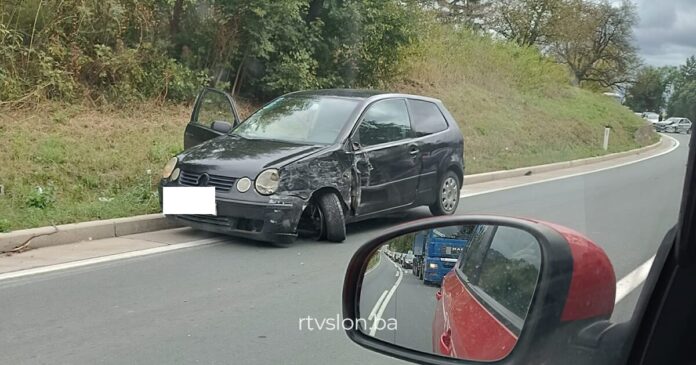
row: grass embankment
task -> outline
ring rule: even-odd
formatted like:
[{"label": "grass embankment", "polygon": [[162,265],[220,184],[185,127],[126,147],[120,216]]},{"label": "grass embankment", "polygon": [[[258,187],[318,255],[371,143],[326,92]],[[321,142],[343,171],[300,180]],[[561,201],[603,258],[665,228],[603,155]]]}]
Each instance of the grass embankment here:
[{"label": "grass embankment", "polygon": [[[467,174],[533,165],[603,154],[601,144],[604,125],[613,127],[609,152],[622,151],[646,145],[656,140],[655,134],[627,109],[604,96],[570,86],[564,67],[539,58],[535,51],[465,33],[446,33],[433,29],[424,54],[411,54],[403,79],[391,85],[396,90],[441,98],[458,121],[464,134]],[[137,104],[124,108],[99,108],[48,103],[32,109],[14,110],[7,107],[0,111],[0,184],[5,186],[5,194],[0,196],[0,231],[157,212],[159,208],[154,188],[163,164],[182,147],[183,132],[191,107],[182,105]],[[250,111],[248,104],[240,103],[244,114]]]},{"label": "grass embankment", "polygon": [[379,264],[381,259],[380,253],[381,252],[377,251],[369,259],[366,271],[368,271],[372,269]]},{"label": "grass embankment", "polygon": [[[25,228],[158,212],[159,206],[155,190],[164,162],[183,149],[183,132],[190,115],[190,107],[185,105],[171,105],[161,106],[154,103],[146,103],[122,108],[96,108],[59,104],[44,104],[32,109],[12,110],[0,110],[0,185],[4,185],[5,194],[0,196],[0,232]],[[240,112],[247,113],[251,110],[247,103],[239,102]]]},{"label": "grass embankment", "polygon": [[392,88],[400,91],[428,95],[441,99],[457,120],[465,137],[465,153],[467,174],[520,167],[607,154],[601,147],[605,124],[612,127],[608,153],[637,148],[657,141],[657,137],[645,123],[628,109],[606,96],[571,86],[565,67],[541,58],[536,50],[519,47],[510,43],[496,42],[464,31],[458,32],[434,28],[426,41],[429,45],[423,54],[415,54],[406,68],[404,80],[394,84]]}]

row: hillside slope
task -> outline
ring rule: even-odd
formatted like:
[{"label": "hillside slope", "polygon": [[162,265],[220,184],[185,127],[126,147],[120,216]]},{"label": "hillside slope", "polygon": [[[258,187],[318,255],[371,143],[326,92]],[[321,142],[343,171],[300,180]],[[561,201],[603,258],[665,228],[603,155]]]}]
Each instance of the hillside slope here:
[{"label": "hillside slope", "polygon": [[413,55],[405,68],[403,77],[393,83],[390,88],[404,92],[428,95],[441,99],[457,120],[465,137],[465,153],[468,174],[547,163],[604,154],[602,142],[605,125],[612,128],[608,153],[640,147],[656,141],[658,136],[628,109],[607,96],[570,86],[569,77],[564,67],[541,57],[535,49],[521,48],[511,43],[495,41],[469,32],[434,27],[424,40],[428,45],[424,53]]},{"label": "hillside slope", "polygon": [[[465,151],[468,174],[592,156],[606,153],[601,148],[604,125],[613,127],[609,152],[626,150],[649,144],[658,137],[627,109],[609,98],[570,86],[564,68],[539,57],[535,51],[477,36],[465,31],[453,32],[435,27],[427,33],[426,43],[409,50],[402,77],[386,87],[393,90],[433,96],[442,99],[458,121],[465,136]],[[152,103],[137,103],[122,107],[101,107],[46,103],[31,109],[13,109],[6,106],[0,114],[0,185],[4,185],[5,194],[0,196],[0,232],[24,228],[157,212],[159,208],[154,188],[163,165],[171,155],[181,150],[183,131],[191,108],[186,105],[160,105]],[[245,115],[254,109],[247,103],[239,101]]]}]

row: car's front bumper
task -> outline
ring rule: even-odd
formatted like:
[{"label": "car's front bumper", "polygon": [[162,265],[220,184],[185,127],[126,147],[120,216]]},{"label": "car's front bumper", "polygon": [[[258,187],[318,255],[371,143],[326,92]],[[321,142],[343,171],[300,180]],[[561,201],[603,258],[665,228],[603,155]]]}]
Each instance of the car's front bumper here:
[{"label": "car's front bumper", "polygon": [[[167,217],[175,220],[193,228],[257,240],[284,244],[292,242],[297,236],[297,226],[306,202],[302,198],[291,196],[278,197],[274,196],[264,198],[265,201],[251,201],[222,198],[218,196],[216,200],[217,215],[168,215]],[[160,204],[162,204],[162,191],[163,183],[159,187]]]}]

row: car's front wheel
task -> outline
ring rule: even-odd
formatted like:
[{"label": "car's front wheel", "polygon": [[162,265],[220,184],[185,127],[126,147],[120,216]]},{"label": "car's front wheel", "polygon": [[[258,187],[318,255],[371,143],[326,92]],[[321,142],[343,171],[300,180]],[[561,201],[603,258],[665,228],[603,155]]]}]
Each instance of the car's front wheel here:
[{"label": "car's front wheel", "polygon": [[434,203],[429,206],[430,210],[433,215],[452,215],[456,210],[459,202],[460,194],[460,184],[458,176],[452,171],[448,171],[441,178],[438,190],[437,199]]},{"label": "car's front wheel", "polygon": [[340,242],[344,241],[346,236],[345,221],[343,212],[343,208],[339,199],[334,193],[325,193],[312,200],[303,213],[298,228],[298,232],[302,237],[320,240],[324,239],[334,242]]}]

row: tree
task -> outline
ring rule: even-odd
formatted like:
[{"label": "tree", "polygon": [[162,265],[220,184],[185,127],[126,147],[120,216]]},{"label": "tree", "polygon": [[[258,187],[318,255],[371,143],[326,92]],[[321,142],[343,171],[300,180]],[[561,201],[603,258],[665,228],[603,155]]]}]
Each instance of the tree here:
[{"label": "tree", "polygon": [[668,112],[669,116],[684,117],[689,118],[692,122],[696,122],[696,56],[692,56],[687,59],[685,64],[681,66],[675,76],[674,84],[674,92],[669,101]]},{"label": "tree", "polygon": [[491,4],[490,14],[486,22],[488,27],[507,39],[512,40],[523,46],[531,46],[537,44],[544,43],[554,29],[554,22],[555,16],[562,4],[562,0],[502,0],[496,1]]},{"label": "tree", "polygon": [[483,25],[485,16],[488,12],[491,4],[484,0],[420,0],[421,5],[427,9],[432,9],[436,11],[440,20],[446,23],[450,23],[463,24],[474,29],[479,29]]},{"label": "tree", "polygon": [[677,90],[675,92],[670,100],[668,111],[669,116],[685,117],[689,118],[692,122],[696,121],[696,81],[691,81],[684,84]]},{"label": "tree", "polygon": [[626,0],[619,6],[615,6],[605,0],[599,3],[588,0],[568,0],[560,10],[554,23],[553,37],[549,42],[547,51],[559,61],[568,65],[574,77],[576,83],[596,83],[604,87],[609,87],[632,81],[631,72],[639,63],[636,53],[636,49],[632,42],[632,28],[637,22],[637,15],[635,6]]},{"label": "tree", "polygon": [[640,69],[637,74],[635,82],[627,90],[626,100],[625,104],[635,111],[654,111],[658,112],[664,108],[664,96],[670,70],[647,66]]}]

